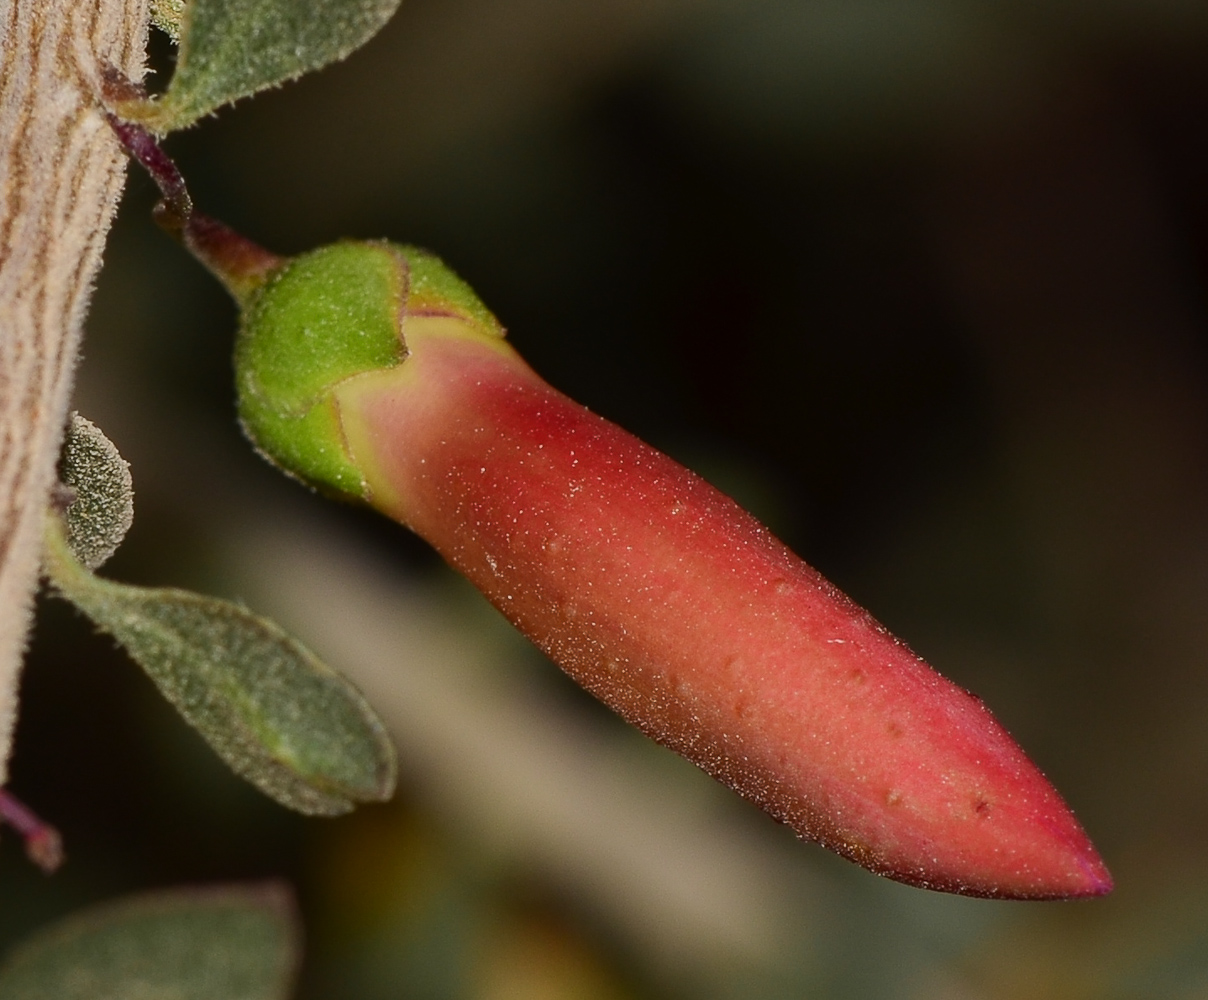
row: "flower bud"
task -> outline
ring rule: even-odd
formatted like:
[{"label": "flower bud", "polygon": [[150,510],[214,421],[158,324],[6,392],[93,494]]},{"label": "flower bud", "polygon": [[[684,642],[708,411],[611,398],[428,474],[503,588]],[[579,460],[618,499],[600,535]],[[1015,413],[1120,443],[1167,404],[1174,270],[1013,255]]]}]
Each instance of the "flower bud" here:
[{"label": "flower bud", "polygon": [[237,356],[241,416],[250,436],[273,461],[320,489],[365,501],[418,533],[575,680],[652,738],[686,757],[799,833],[879,873],[910,884],[970,895],[1041,899],[1103,894],[1111,889],[1111,876],[1063,800],[975,696],[945,680],[724,495],[679,464],[548,386],[509,346],[498,323],[463,283],[425,251],[384,243],[342,243],[294,259],[263,287],[246,308]]}]

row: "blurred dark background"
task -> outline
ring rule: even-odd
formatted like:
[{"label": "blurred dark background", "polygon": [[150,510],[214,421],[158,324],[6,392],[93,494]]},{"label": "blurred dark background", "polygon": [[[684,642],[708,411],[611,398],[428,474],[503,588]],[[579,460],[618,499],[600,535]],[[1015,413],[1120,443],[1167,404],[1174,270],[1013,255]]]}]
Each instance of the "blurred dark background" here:
[{"label": "blurred dark background", "polygon": [[[435,249],[479,291],[525,357],[553,384],[692,466],[738,499],[945,674],[982,695],[1072,804],[1118,878],[1114,896],[1085,904],[1015,904],[955,899],[886,883],[804,844],[610,717],[571,686],[402,529],[311,496],[255,458],[234,424],[230,359],[235,312],[218,285],[152,226],[150,181],[133,173],[89,322],[77,407],[109,433],[134,467],[136,525],[107,575],[240,597],[272,613],[363,685],[400,740],[403,781],[397,802],[333,821],[296,819],[226,773],[128,662],[63,604],[44,600],[25,678],[11,787],[63,829],[70,862],[49,880],[26,864],[13,837],[0,844],[0,945],[82,904],[168,884],[282,876],[298,888],[307,925],[306,1000],[676,997],[1189,998],[1208,994],[1208,253],[1208,7],[1186,0],[990,4],[976,0],[605,0],[408,0],[385,32],[345,63],[231,109],[168,141],[203,209],[282,253],[348,236],[387,237]],[[155,39],[156,60],[168,74],[172,53]]]}]

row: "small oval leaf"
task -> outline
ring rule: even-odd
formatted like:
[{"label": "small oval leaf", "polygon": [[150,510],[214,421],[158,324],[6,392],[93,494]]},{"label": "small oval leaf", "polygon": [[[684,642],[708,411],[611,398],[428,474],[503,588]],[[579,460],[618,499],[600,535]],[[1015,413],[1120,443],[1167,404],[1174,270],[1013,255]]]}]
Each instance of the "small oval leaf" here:
[{"label": "small oval leaf", "polygon": [[308,815],[334,815],[349,811],[356,802],[385,800],[392,794],[396,773],[395,752],[380,722],[356,688],[273,622],[232,603],[182,590],[136,587],[95,577],[72,559],[56,519],[52,517],[47,542],[47,571],[56,589],[120,643],[166,697],[230,767],[280,803]]},{"label": "small oval leaf", "polygon": [[180,129],[226,104],[346,57],[380,30],[396,10],[401,0],[189,0],[179,25],[180,39],[176,69],[165,96],[131,115],[159,133]]},{"label": "small oval leaf", "polygon": [[180,27],[185,8],[185,0],[150,0],[149,13],[152,24],[167,35],[173,43],[180,43]]},{"label": "small oval leaf", "polygon": [[299,933],[291,892],[277,883],[255,886],[232,886],[153,893],[93,907],[42,930],[12,950],[0,967],[0,995],[6,1000],[284,1000],[290,994],[299,960]]},{"label": "small oval leaf", "polygon": [[73,498],[66,509],[64,519],[68,543],[76,557],[86,568],[95,569],[108,560],[121,544],[133,521],[133,490],[129,466],[112,443],[98,427],[77,413],[72,413],[59,462],[59,480],[72,491]]}]

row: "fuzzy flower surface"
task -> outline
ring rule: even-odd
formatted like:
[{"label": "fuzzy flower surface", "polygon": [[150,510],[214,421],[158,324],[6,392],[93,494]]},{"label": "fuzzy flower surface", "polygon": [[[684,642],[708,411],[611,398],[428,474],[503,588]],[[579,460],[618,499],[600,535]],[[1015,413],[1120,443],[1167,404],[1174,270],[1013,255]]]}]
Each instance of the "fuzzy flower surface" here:
[{"label": "fuzzy flower surface", "polygon": [[880,874],[912,885],[976,896],[1046,900],[1104,894],[1112,885],[1107,869],[1067,805],[979,699],[939,675],[722,493],[668,457],[547,385],[509,345],[500,326],[464,283],[429,253],[396,244],[347,242],[292,259],[246,300],[236,360],[242,422],[269,460],[325,492],[362,500],[417,532],[570,676],[647,735],[686,757],[799,833]]}]

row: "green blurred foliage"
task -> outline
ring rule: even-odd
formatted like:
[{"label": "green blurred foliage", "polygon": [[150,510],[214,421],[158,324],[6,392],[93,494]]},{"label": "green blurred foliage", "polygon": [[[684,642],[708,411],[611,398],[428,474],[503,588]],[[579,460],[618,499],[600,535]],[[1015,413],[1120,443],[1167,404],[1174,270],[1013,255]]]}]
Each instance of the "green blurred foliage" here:
[{"label": "green blurred foliage", "polygon": [[11,1000],[288,1000],[300,957],[292,898],[282,886],[269,884],[160,892],[93,907],[41,931],[15,949],[0,966],[0,994]]}]

